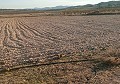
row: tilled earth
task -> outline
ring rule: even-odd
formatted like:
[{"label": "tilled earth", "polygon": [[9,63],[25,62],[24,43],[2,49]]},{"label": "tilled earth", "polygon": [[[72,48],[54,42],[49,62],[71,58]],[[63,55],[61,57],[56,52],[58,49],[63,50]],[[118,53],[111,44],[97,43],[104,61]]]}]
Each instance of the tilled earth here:
[{"label": "tilled earth", "polygon": [[49,84],[102,84],[119,84],[120,82],[120,25],[120,15],[108,15],[104,16],[51,16],[29,17],[12,17],[0,18],[0,74],[0,83],[7,84],[38,84],[42,83]]}]

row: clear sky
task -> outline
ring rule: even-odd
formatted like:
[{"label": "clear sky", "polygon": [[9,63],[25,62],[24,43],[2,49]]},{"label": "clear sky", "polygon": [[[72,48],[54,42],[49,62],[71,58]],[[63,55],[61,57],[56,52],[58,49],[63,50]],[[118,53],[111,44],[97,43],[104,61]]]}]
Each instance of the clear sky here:
[{"label": "clear sky", "polygon": [[69,6],[80,5],[91,4],[95,4],[101,2],[105,2],[110,1],[112,0],[0,0],[0,8],[4,8],[2,9],[7,8],[12,8],[16,9],[23,8],[28,8],[41,7],[39,8],[46,7],[50,7],[62,5],[65,6]]}]

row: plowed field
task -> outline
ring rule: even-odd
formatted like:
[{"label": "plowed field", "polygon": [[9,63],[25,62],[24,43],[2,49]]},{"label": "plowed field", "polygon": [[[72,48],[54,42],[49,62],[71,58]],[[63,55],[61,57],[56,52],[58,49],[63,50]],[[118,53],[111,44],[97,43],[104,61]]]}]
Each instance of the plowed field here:
[{"label": "plowed field", "polygon": [[[87,66],[86,70],[89,66],[89,71],[85,72],[87,73],[91,71],[89,74],[93,75],[93,73],[97,73],[97,70],[102,68],[95,68],[95,63],[90,62],[97,58],[102,58],[106,59],[109,57],[114,59],[114,57],[116,58],[117,62],[117,66],[119,66],[120,48],[120,16],[118,15],[107,15],[105,16],[51,16],[29,17],[10,17],[0,18],[0,72],[9,70],[20,69],[24,67],[29,67],[41,65],[51,65],[57,64],[61,66],[65,66],[64,62],[65,63],[78,63],[83,61],[82,65],[80,64],[81,68]],[[75,82],[78,83],[84,83],[89,84],[89,82],[93,80],[94,81],[96,80],[94,79],[91,80],[86,78],[86,81],[90,81],[88,82],[83,82],[81,80],[85,81],[83,76],[83,79],[78,78],[81,82]],[[120,75],[120,71],[118,76],[114,76],[117,77],[113,83],[114,84],[120,83],[119,79]],[[76,69],[76,71],[74,72],[78,72],[83,69]],[[90,66],[84,61],[89,61]],[[75,79],[70,79],[70,80],[66,79],[68,82]],[[118,67],[117,67],[118,71],[120,68]],[[98,84],[100,83],[96,83],[94,84]],[[100,79],[98,82],[101,81]],[[110,66],[109,63],[108,66]],[[74,74],[73,71],[72,74]],[[105,83],[107,82],[102,82]],[[65,83],[60,83],[63,84]]]}]

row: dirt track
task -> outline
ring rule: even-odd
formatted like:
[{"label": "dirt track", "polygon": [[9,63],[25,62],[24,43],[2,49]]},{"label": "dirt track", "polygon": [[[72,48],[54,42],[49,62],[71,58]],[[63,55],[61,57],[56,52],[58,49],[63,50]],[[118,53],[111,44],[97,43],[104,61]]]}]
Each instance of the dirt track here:
[{"label": "dirt track", "polygon": [[0,18],[0,71],[4,70],[5,69],[9,69],[7,70],[17,67],[23,67],[27,65],[35,65],[48,63],[52,64],[51,62],[57,63],[66,62],[81,60],[91,59],[96,56],[100,56],[100,57],[104,56],[104,58],[111,57],[115,57],[119,58],[120,54],[119,52],[120,50],[120,16],[118,15],[110,15],[108,16],[51,16],[31,17],[24,17],[18,18],[20,17],[6,18]]}]

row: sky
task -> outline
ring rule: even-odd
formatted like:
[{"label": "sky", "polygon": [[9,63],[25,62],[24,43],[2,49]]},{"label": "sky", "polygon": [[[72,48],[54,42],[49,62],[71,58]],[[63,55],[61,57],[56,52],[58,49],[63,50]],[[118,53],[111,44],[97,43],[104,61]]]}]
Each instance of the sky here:
[{"label": "sky", "polygon": [[80,5],[91,4],[95,4],[101,2],[105,2],[110,1],[112,0],[0,0],[0,9],[18,9],[29,8],[40,7],[38,8],[48,7],[61,6],[61,5],[64,6],[73,6]]}]

